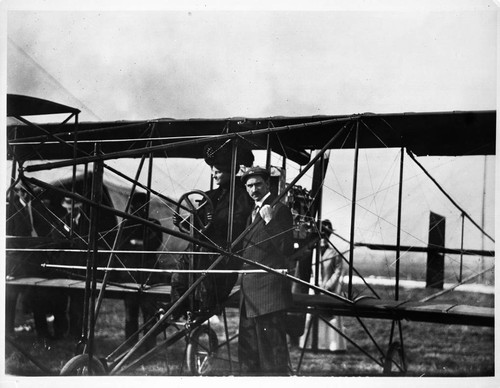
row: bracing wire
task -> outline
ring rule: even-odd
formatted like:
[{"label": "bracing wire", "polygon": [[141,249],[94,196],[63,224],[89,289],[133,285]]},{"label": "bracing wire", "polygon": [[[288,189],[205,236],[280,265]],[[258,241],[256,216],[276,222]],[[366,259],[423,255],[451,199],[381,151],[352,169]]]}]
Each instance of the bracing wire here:
[{"label": "bracing wire", "polygon": [[103,119],[96,114],[85,104],[77,97],[70,91],[45,68],[21,47],[10,37],[8,37],[8,42],[26,58],[39,70],[58,86],[71,96],[73,98],[78,101],[81,106],[89,113],[93,116],[98,120],[102,120]]},{"label": "bracing wire", "polygon": [[[380,187],[375,191],[377,192],[372,194],[376,195],[374,194],[379,193],[382,191],[382,187]],[[325,186],[325,182],[323,182],[323,184],[326,189],[333,190],[334,192],[336,191],[332,189],[326,185]],[[280,138],[280,144],[282,147],[283,149],[283,145]],[[373,213],[371,210],[366,209],[366,211]],[[379,217],[379,221],[383,219],[382,217]],[[345,195],[344,197],[348,200],[348,197],[347,199]],[[372,202],[375,201],[375,197]],[[385,220],[383,221],[387,222],[389,221]],[[332,168],[331,165],[330,168]]]}]

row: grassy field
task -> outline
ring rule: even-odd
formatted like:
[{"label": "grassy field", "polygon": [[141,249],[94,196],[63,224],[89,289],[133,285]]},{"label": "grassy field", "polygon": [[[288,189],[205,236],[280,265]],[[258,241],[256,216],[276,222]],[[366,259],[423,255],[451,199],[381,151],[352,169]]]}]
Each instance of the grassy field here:
[{"label": "grassy field", "polygon": [[[402,325],[407,369],[406,376],[440,376],[444,377],[481,376],[494,376],[494,328],[457,325],[441,325],[432,323],[410,322],[403,321]],[[33,331],[18,332],[15,342],[19,348],[6,344],[6,374],[22,376],[57,374],[75,352],[75,342],[67,340],[48,342],[38,341]],[[290,357],[295,374],[310,376],[382,376],[382,367],[350,344],[347,352],[342,354],[306,351],[299,372],[296,367],[302,351],[297,347],[290,346]],[[123,309],[123,302],[116,300],[105,300],[96,329],[95,354],[100,358],[107,356],[124,340]],[[184,361],[186,342],[182,339],[171,346],[159,348],[153,355],[132,370],[128,370],[123,374],[142,376],[150,375],[161,376],[176,376],[188,374]],[[457,303],[492,307],[494,302],[494,294],[466,293],[453,291],[438,299],[444,303]],[[372,341],[366,334],[356,318],[346,317],[344,323],[347,335],[376,359],[380,358]],[[220,348],[209,374],[218,375],[237,375],[236,361],[237,339],[230,342],[231,359],[234,365],[230,368],[226,346]],[[392,322],[386,320],[364,319],[363,322],[381,348],[386,351]],[[234,309],[227,309],[228,328],[230,335],[236,334],[238,321],[238,311]],[[401,293],[400,300],[412,299],[416,300],[429,294],[430,290],[408,290]],[[224,325],[220,322],[211,324],[221,342],[224,337]],[[23,353],[23,349],[34,360],[41,365],[42,369],[38,367]],[[166,335],[170,335],[175,329],[167,329]],[[384,295],[385,289],[379,289]]]}]

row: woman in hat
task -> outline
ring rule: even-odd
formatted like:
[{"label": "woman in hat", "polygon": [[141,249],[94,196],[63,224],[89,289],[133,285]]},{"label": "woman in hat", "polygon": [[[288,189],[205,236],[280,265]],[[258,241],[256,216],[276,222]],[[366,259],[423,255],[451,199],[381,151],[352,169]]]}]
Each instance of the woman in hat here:
[{"label": "woman in hat", "polygon": [[[320,287],[339,295],[341,294],[343,286],[344,268],[342,254],[330,243],[329,239],[334,230],[330,220],[326,219],[321,221],[321,240],[320,244],[321,250],[321,276]],[[347,347],[346,339],[340,334],[344,332],[343,320],[341,316],[337,316],[332,314],[323,314],[323,318],[328,321],[330,326],[321,319],[318,322],[318,349],[325,350],[337,353],[342,353],[346,351]],[[301,338],[301,347],[310,346],[310,337],[305,345],[305,334]],[[310,325],[310,316],[308,315],[306,326]],[[332,329],[330,325],[338,329],[338,332]]]},{"label": "woman in hat", "polygon": [[[211,143],[204,148],[205,162],[211,167],[214,183],[219,187],[206,192],[213,205],[213,212],[210,226],[203,233],[197,237],[224,249],[229,247],[231,243],[246,229],[246,221],[252,210],[252,203],[239,179],[235,179],[234,186],[235,193],[234,198],[232,233],[231,241],[228,241],[229,213],[231,208],[230,199],[232,146],[230,141],[223,143]],[[195,292],[196,307],[202,309],[209,309],[226,300],[239,275],[235,274],[209,274]],[[172,295],[174,302],[189,288],[187,275],[177,273],[172,276]],[[254,159],[252,152],[244,147],[239,147],[237,155],[237,166],[251,166]],[[200,257],[195,255],[195,269],[206,269],[219,255],[204,256]],[[227,258],[216,268],[221,269],[241,269],[241,263],[235,259]],[[189,260],[185,254],[178,259],[178,269],[189,269]],[[182,310],[186,311],[187,305],[185,304]],[[234,247],[233,251],[237,251],[239,247]],[[178,224],[178,220],[173,222]]]}]

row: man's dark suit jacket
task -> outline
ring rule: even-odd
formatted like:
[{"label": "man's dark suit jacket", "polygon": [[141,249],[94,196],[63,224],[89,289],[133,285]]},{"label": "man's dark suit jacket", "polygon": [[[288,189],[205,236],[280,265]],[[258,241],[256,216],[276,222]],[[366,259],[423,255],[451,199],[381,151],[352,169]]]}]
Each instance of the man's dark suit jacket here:
[{"label": "man's dark suit jacket", "polygon": [[[271,221],[266,225],[264,221],[260,221],[247,235],[243,242],[243,257],[276,269],[288,269],[288,259],[293,251],[293,222],[290,210],[279,201],[274,207],[274,215]],[[241,294],[240,307],[245,306],[247,317],[251,318],[289,308],[292,303],[291,288],[289,280],[282,276],[269,273],[261,273],[257,274],[243,274],[241,282]],[[272,203],[275,197],[271,195],[266,200],[263,205]],[[252,269],[247,263],[245,269]],[[251,215],[248,222],[251,223]],[[258,213],[256,217],[261,217]]]}]

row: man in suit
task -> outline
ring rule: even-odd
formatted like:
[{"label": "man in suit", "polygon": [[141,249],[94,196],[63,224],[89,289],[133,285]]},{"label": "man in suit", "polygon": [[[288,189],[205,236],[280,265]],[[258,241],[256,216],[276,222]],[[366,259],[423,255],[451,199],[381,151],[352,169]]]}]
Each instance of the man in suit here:
[{"label": "man in suit", "polygon": [[[39,287],[28,289],[28,297],[32,308],[36,331],[38,336],[43,338],[60,339],[64,337],[68,329],[67,307],[68,297],[66,293],[56,289]],[[54,228],[50,221],[45,216],[46,212],[56,212],[49,196],[39,196],[38,200],[33,201],[33,223],[38,236],[47,240],[52,240],[55,234]],[[50,278],[58,275],[49,269],[38,269],[36,273],[40,276]],[[40,253],[37,259],[41,262],[50,262],[53,255]],[[53,315],[53,334],[50,332],[47,320],[48,315]],[[43,240],[39,244],[48,244],[43,246],[51,247],[50,243],[44,243]],[[36,267],[40,267],[39,262]]]},{"label": "man in suit", "polygon": [[[87,215],[83,208],[83,203],[78,200],[73,200],[66,196],[61,202],[61,206],[66,210],[63,220],[65,224],[64,228],[68,231],[72,231],[73,236],[69,248],[74,249],[85,249],[87,246],[87,242],[89,231],[89,220]],[[69,300],[68,315],[69,335],[75,339],[80,339],[82,335],[84,308],[84,294],[80,292],[75,292],[69,294]],[[86,266],[86,256],[82,253],[65,255],[65,260],[71,260],[71,264],[75,265]]]},{"label": "man in suit", "polygon": [[[13,200],[9,203],[7,223],[7,235],[21,237],[32,237],[32,241],[16,242],[18,248],[43,248],[45,243],[44,238],[49,238],[52,232],[52,224],[43,216],[42,208],[50,208],[50,200],[42,195],[42,191],[35,186],[30,188],[22,182],[15,190],[12,196]],[[24,312],[33,314],[36,333],[39,339],[52,338],[47,322],[46,316],[50,314],[54,316],[54,337],[59,338],[63,336],[67,328],[66,307],[67,301],[64,293],[48,289],[32,288],[25,289],[21,292],[16,288],[8,287],[6,291],[6,303],[7,309],[6,332],[10,334],[14,331],[15,311],[18,297],[22,293],[22,303]],[[41,268],[40,264],[48,259],[45,253],[15,252],[9,254],[6,270],[7,276],[12,277],[32,276],[37,277],[46,277],[50,272]]]},{"label": "man in suit", "polygon": [[[285,277],[270,273],[260,273],[258,274],[243,274],[241,281],[240,317],[239,334],[239,361],[242,374],[257,375],[288,375],[288,349],[286,335],[286,309],[292,305],[291,285]],[[246,258],[276,269],[288,268],[288,259],[293,251],[293,222],[290,210],[280,202],[271,207],[275,198],[270,192],[270,175],[267,170],[259,167],[249,168],[241,177],[248,193],[256,205],[247,223],[255,222],[257,223],[244,239],[242,255]]]},{"label": "man in suit", "polygon": [[[22,184],[16,187],[10,198],[10,201],[7,206],[6,236],[27,237],[33,237],[37,235],[33,225],[32,219],[31,198],[26,188]],[[30,271],[33,270],[29,263],[32,259],[32,255],[28,253],[12,252],[7,254],[6,267],[6,275],[7,279],[32,275]],[[17,288],[7,287],[5,305],[6,305],[5,318],[6,316],[5,327],[6,333],[10,335],[14,335],[15,323],[16,307],[21,295],[21,291]],[[19,246],[19,248],[24,248],[24,246]]]}]

